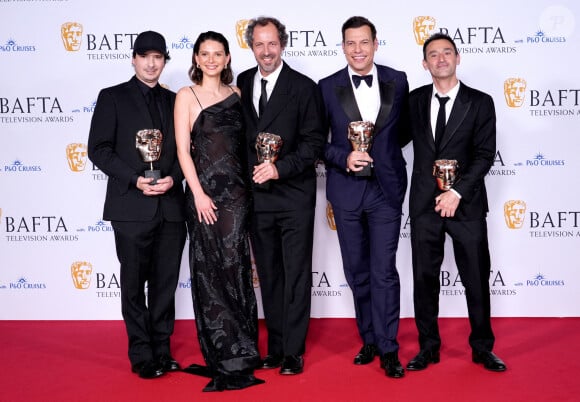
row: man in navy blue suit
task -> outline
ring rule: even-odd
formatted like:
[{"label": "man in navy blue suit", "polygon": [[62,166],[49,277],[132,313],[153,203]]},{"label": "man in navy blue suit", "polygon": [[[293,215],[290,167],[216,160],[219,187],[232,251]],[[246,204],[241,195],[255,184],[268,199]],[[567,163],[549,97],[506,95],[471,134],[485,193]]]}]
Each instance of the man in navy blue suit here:
[{"label": "man in navy blue suit", "polygon": [[[400,307],[400,285],[396,262],[403,202],[407,183],[406,169],[401,147],[408,142],[407,119],[408,82],[405,73],[388,67],[374,64],[374,55],[378,48],[375,26],[365,17],[356,16],[348,19],[342,26],[342,48],[349,65],[319,82],[326,109],[326,116],[332,137],[325,147],[325,160],[327,167],[327,197],[333,208],[341,251],[345,276],[353,293],[357,325],[364,345],[354,359],[354,364],[362,365],[371,363],[376,355],[381,355],[381,364],[387,376],[397,378],[404,377],[404,370],[398,358],[399,345],[397,341]],[[367,121],[374,124],[374,132],[370,151],[355,150],[348,138],[348,125],[355,121]],[[359,172],[372,163],[371,176],[358,176]]]}]

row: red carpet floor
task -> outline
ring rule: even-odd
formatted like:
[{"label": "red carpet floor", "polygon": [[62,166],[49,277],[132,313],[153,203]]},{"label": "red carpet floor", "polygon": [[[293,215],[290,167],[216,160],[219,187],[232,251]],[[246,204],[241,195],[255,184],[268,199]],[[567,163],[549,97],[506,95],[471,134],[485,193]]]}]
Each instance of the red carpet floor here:
[{"label": "red carpet floor", "polygon": [[[154,380],[143,380],[131,373],[126,353],[126,340],[123,323],[119,321],[0,321],[0,343],[3,349],[0,364],[0,401],[291,401],[566,401],[580,401],[580,352],[578,346],[580,338],[580,318],[496,318],[493,322],[497,340],[495,351],[509,366],[505,373],[491,373],[471,362],[467,338],[469,329],[467,319],[440,319],[443,343],[441,362],[421,372],[407,372],[405,378],[396,380],[385,377],[379,366],[378,360],[367,366],[353,366],[352,359],[360,347],[353,319],[312,319],[305,358],[305,372],[297,376],[281,376],[274,370],[256,372],[258,377],[267,380],[265,384],[243,390],[218,393],[201,393],[207,379],[184,373],[171,373]],[[177,321],[173,344],[174,357],[184,365],[202,362],[192,320]],[[404,365],[416,352],[416,330],[412,319],[402,319],[400,331],[400,357]],[[260,349],[265,352],[265,337],[261,336]],[[261,321],[261,334],[266,332]]]}]

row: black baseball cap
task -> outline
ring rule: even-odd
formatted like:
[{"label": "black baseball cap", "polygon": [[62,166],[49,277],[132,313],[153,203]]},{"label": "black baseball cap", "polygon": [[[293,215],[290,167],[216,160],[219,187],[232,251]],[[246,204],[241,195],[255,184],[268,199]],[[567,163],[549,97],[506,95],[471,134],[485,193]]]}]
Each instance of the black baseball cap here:
[{"label": "black baseball cap", "polygon": [[164,55],[166,59],[169,59],[169,55],[166,47],[166,43],[164,37],[160,34],[154,31],[144,31],[138,35],[134,43],[134,47],[133,48],[134,54],[142,55],[149,51],[156,51]]}]

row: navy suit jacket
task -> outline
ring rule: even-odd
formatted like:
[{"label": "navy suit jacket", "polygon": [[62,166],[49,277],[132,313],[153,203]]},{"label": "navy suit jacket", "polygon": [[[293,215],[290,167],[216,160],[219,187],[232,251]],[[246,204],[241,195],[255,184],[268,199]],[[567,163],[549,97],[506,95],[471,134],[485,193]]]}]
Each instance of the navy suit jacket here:
[{"label": "navy suit jacket", "polygon": [[435,148],[430,111],[433,85],[429,84],[413,90],[410,95],[410,112],[413,117],[411,126],[414,154],[414,160],[409,202],[411,218],[425,212],[432,212],[435,206],[435,197],[440,193],[433,175],[433,162],[438,159],[456,159],[459,165],[459,179],[453,187],[462,197],[454,218],[448,219],[465,220],[475,220],[486,216],[488,209],[487,195],[484,179],[494,162],[496,149],[496,120],[493,99],[489,95],[461,83],[458,93],[452,108],[438,152]]},{"label": "navy suit jacket", "polygon": [[163,142],[160,160],[154,163],[155,167],[161,170],[162,177],[171,176],[174,182],[173,187],[164,195],[153,197],[144,195],[132,182],[135,176],[142,176],[145,170],[150,169],[149,163],[143,162],[135,145],[135,138],[137,131],[154,126],[144,97],[135,76],[129,81],[100,91],[92,118],[88,142],[88,155],[92,162],[108,176],[107,190],[104,208],[103,219],[115,221],[147,221],[153,219],[159,207],[165,219],[169,221],[181,221],[185,220],[184,211],[183,175],[177,161],[173,117],[175,93],[163,88],[161,90],[164,123]]},{"label": "navy suit jacket", "polygon": [[[405,73],[385,66],[376,65],[381,105],[375,125],[374,135],[369,154],[373,158],[374,172],[387,202],[395,208],[401,209],[407,185],[406,164],[400,148],[410,141],[408,129],[408,81]],[[353,149],[348,137],[348,124],[353,121],[361,121],[362,117],[357,105],[347,67],[319,81],[326,111],[326,119],[331,131],[331,137],[325,148],[325,159],[327,170],[327,198],[333,206],[347,210],[354,210],[360,206],[368,179],[355,176],[346,171],[346,159]]]},{"label": "navy suit jacket", "polygon": [[242,93],[242,101],[248,150],[248,160],[250,176],[254,166],[258,164],[255,146],[255,141],[259,132],[268,132],[281,136],[284,142],[278,159],[275,163],[280,179],[270,181],[270,189],[266,191],[258,190],[253,192],[255,211],[288,211],[314,207],[316,196],[316,181],[315,162],[320,156],[324,145],[325,135],[322,118],[322,108],[320,94],[314,82],[304,75],[292,69],[285,62],[269,99],[264,115],[259,120],[253,104],[253,85],[257,67],[244,71],[238,76],[237,85]]}]

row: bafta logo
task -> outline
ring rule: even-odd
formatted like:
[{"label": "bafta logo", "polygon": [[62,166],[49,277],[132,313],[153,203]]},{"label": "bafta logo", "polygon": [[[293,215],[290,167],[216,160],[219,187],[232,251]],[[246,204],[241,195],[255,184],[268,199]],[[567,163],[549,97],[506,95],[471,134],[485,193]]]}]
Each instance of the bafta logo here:
[{"label": "bafta logo", "polygon": [[71,273],[73,281],[75,288],[81,290],[88,289],[90,286],[91,276],[93,269],[92,265],[88,262],[84,261],[77,261],[72,263],[71,268]]},{"label": "bafta logo", "polygon": [[333,211],[332,206],[329,202],[327,202],[326,211],[326,216],[328,225],[331,230],[335,231],[337,230]]},{"label": "bafta logo", "polygon": [[509,107],[514,108],[520,107],[523,105],[525,98],[525,92],[527,84],[525,80],[521,78],[509,78],[504,81],[504,95],[506,102]]},{"label": "bafta logo", "polygon": [[426,40],[432,35],[434,28],[435,30],[436,21],[433,17],[427,16],[418,16],[413,19],[413,30],[415,39],[417,44],[422,46]]},{"label": "bafta logo", "polygon": [[61,25],[61,36],[64,46],[67,51],[76,51],[80,50],[81,43],[83,30],[83,26],[79,23],[73,22],[66,22]]},{"label": "bafta logo", "polygon": [[72,143],[67,145],[66,150],[67,160],[70,170],[74,172],[80,172],[85,170],[87,159],[87,145],[82,143]]},{"label": "bafta logo", "polygon": [[507,227],[511,229],[518,229],[522,228],[524,221],[526,209],[526,203],[521,200],[509,200],[504,203],[504,216]]},{"label": "bafta logo", "polygon": [[236,36],[239,47],[243,49],[249,49],[249,47],[246,41],[245,40],[245,35],[248,24],[250,20],[244,19],[236,21]]}]

